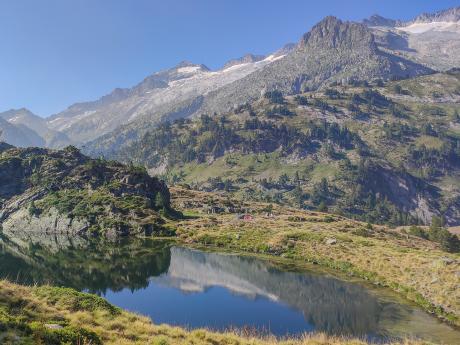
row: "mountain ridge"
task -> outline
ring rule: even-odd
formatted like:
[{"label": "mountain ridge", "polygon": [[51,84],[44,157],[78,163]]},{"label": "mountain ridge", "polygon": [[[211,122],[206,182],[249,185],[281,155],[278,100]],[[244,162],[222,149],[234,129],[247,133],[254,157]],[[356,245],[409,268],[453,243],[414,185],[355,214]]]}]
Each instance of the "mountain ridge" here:
[{"label": "mountain ridge", "polygon": [[[230,61],[220,69],[212,70],[201,64],[184,61],[171,68],[153,73],[131,88],[118,88],[95,101],[77,103],[43,121],[22,110],[32,120],[15,123],[21,110],[3,116],[8,119],[0,123],[8,140],[19,146],[47,146],[60,147],[70,144],[81,146],[84,152],[95,157],[105,156],[114,157],[166,122],[171,122],[186,118],[196,118],[203,114],[209,115],[230,113],[265,99],[269,95],[276,97],[292,97],[306,93],[323,93],[332,87],[351,88],[359,86],[387,84],[390,80],[405,79],[434,73],[434,69],[426,66],[454,66],[451,54],[438,54],[441,48],[460,47],[460,35],[452,30],[450,26],[426,24],[406,24],[376,16],[362,23],[344,21],[329,15],[316,24],[294,44],[289,44],[267,56],[248,55]],[[416,216],[427,221],[440,206],[437,194],[443,189],[436,185],[436,193],[398,205],[404,209],[420,209]],[[378,178],[387,180],[388,191],[400,183],[413,187],[425,180],[418,180],[397,171],[397,167],[384,161],[376,165],[382,168]],[[293,111],[285,104],[279,104],[268,110],[276,116]],[[434,15],[430,18],[449,18],[457,12],[453,10]],[[343,126],[344,119],[334,115],[330,120],[332,126]],[[428,26],[427,32],[415,33],[412,25]],[[449,220],[457,219],[457,209],[453,206],[451,214],[447,213]],[[445,97],[445,102],[450,102],[457,97],[453,94],[436,99],[435,103]],[[295,160],[304,159],[301,151],[288,158]],[[356,125],[362,121],[359,117],[346,120]],[[395,114],[405,114],[402,105],[400,109],[390,110]],[[160,173],[164,167],[157,166],[151,173]],[[381,110],[370,105],[371,113]],[[374,177],[375,171],[369,169],[366,173]],[[358,156],[364,155],[362,148],[358,148]],[[402,94],[396,97],[415,97]],[[416,104],[422,104],[420,99],[416,98]],[[350,109],[354,112],[356,106],[352,104]],[[318,162],[321,166],[323,158],[319,157]],[[428,102],[433,102],[433,98],[428,96]],[[21,143],[13,138],[23,138]],[[399,196],[395,199],[405,198],[409,196]],[[378,103],[381,96],[375,96]],[[344,114],[351,110],[343,109]],[[417,151],[412,154],[422,154]]]},{"label": "mountain ridge", "polygon": [[[349,82],[355,80],[363,80],[401,78],[422,74],[432,73],[432,70],[400,57],[380,51],[374,42],[371,31],[365,25],[357,23],[344,22],[334,17],[327,17],[312,28],[310,32],[303,36],[297,45],[285,55],[278,56],[272,55],[257,63],[264,61],[270,61],[263,68],[257,69],[218,88],[213,89],[203,96],[201,106],[188,116],[206,113],[222,112],[259,98],[265,91],[276,89],[288,94],[295,94],[306,88],[311,89],[323,87],[332,82]],[[91,148],[89,152],[103,153],[108,150],[116,150],[112,137],[107,141],[102,137],[88,144]],[[145,118],[137,124],[133,122],[127,126],[132,132],[137,127],[143,129],[146,123],[158,121],[158,117],[165,117],[168,113],[160,111],[155,117],[146,114]]]}]

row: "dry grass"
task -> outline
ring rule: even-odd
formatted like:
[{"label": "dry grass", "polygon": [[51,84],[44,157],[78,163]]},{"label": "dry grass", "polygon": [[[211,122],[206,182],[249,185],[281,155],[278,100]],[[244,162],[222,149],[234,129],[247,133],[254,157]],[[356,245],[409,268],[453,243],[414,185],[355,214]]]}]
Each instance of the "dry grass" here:
[{"label": "dry grass", "polygon": [[[246,330],[220,333],[213,332],[203,329],[188,331],[181,328],[164,325],[154,325],[148,318],[124,311],[114,307],[96,296],[80,293],[73,290],[53,287],[27,287],[18,285],[5,281],[0,281],[0,307],[11,315],[21,320],[23,327],[32,324],[43,324],[52,323],[58,320],[72,327],[80,328],[97,334],[103,344],[111,344],[124,345],[130,344],[177,345],[181,344],[210,345],[222,344],[233,345],[279,345],[283,344],[298,345],[363,345],[368,344],[362,340],[333,337],[322,334],[305,335],[295,339],[278,340],[273,337],[259,337],[251,332]],[[420,345],[425,343],[414,340],[405,340],[401,342],[391,342],[391,344]],[[22,336],[18,330],[13,328],[8,330],[10,337]],[[40,344],[36,334],[28,338],[31,344]],[[0,341],[5,344],[9,344],[0,331]],[[89,342],[79,342],[80,345],[93,343]]]}]

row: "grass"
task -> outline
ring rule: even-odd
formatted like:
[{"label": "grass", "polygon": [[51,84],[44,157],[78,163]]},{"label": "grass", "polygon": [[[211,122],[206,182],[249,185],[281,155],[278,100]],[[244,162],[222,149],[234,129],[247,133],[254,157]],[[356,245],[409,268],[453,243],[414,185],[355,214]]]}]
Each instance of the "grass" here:
[{"label": "grass", "polygon": [[443,143],[439,138],[431,136],[425,135],[420,135],[415,141],[416,145],[419,147],[424,146],[429,149],[433,148],[434,149],[439,149],[442,147]]},{"label": "grass", "polygon": [[[0,281],[0,343],[5,344],[73,344],[77,345],[112,344],[122,345],[129,344],[176,345],[183,344],[206,345],[226,344],[231,345],[338,345],[365,345],[366,341],[336,337],[332,337],[322,334],[305,335],[295,338],[279,340],[272,336],[261,336],[250,330],[235,330],[219,333],[203,329],[189,331],[182,328],[153,324],[149,318],[124,311],[111,305],[102,298],[70,289],[46,286],[38,287],[29,287],[17,285],[6,281]],[[394,341],[388,344],[418,345],[427,343],[414,340],[405,340],[400,342]]]}]

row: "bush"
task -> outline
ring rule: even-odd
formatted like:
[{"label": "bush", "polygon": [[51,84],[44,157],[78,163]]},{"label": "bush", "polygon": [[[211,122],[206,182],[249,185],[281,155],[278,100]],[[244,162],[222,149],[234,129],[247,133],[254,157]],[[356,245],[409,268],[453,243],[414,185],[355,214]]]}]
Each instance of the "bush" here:
[{"label": "bush", "polygon": [[371,237],[372,235],[371,231],[368,228],[360,227],[352,231],[352,234],[363,237]]},{"label": "bush", "polygon": [[415,226],[414,225],[410,227],[408,232],[409,232],[410,235],[416,236],[424,239],[428,239],[428,235],[426,231],[424,231],[421,227]]},{"label": "bush", "polygon": [[118,315],[121,313],[121,309],[112,305],[104,299],[98,296],[86,293],[79,292],[70,288],[66,288],[46,286],[36,288],[35,293],[38,298],[45,298],[52,304],[58,304],[72,311],[88,311],[92,312],[97,310],[107,312],[112,315]]},{"label": "bush", "polygon": [[275,106],[271,109],[267,110],[266,115],[267,117],[280,116],[291,116],[295,114],[291,112],[288,107],[284,105],[279,105],[281,106]]},{"label": "bush", "polygon": [[29,216],[31,217],[35,216],[39,216],[40,214],[40,209],[36,207],[35,203],[36,202],[32,201],[29,206],[28,213],[29,211]]},{"label": "bush", "polygon": [[284,103],[284,98],[282,93],[280,92],[282,91],[275,90],[273,91],[269,91],[265,92],[264,97],[270,101],[271,103],[282,104]]},{"label": "bush", "polygon": [[402,94],[403,90],[402,88],[399,84],[395,84],[392,89],[393,89],[392,91],[397,94]]},{"label": "bush", "polygon": [[154,339],[153,344],[154,345],[168,345],[168,341],[164,338],[156,338],[158,339]]},{"label": "bush", "polygon": [[452,234],[445,228],[438,228],[430,230],[429,237],[430,240],[440,243],[442,249],[448,252],[455,253],[460,251],[460,241],[456,235]]},{"label": "bush", "polygon": [[455,235],[450,233],[444,226],[443,228],[443,222],[442,218],[437,217],[433,217],[432,222],[428,236],[429,239],[440,244],[442,249],[448,252],[455,253],[460,251],[460,242],[459,238]]},{"label": "bush", "polygon": [[309,104],[308,99],[308,98],[304,96],[299,96],[299,95],[295,97],[295,100],[299,106],[300,105],[305,106]]},{"label": "bush", "polygon": [[317,208],[317,211],[322,212],[326,212],[328,211],[328,207],[324,201],[321,201]]}]

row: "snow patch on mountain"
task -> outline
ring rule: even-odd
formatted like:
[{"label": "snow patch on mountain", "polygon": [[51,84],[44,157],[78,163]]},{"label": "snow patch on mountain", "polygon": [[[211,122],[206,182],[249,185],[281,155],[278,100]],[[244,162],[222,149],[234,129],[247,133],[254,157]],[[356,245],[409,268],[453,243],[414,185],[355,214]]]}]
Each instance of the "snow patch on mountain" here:
[{"label": "snow patch on mountain", "polygon": [[419,34],[424,33],[430,31],[435,31],[442,32],[446,31],[451,32],[460,33],[460,22],[440,22],[420,23],[416,22],[407,26],[397,27],[395,29],[413,34]]}]

